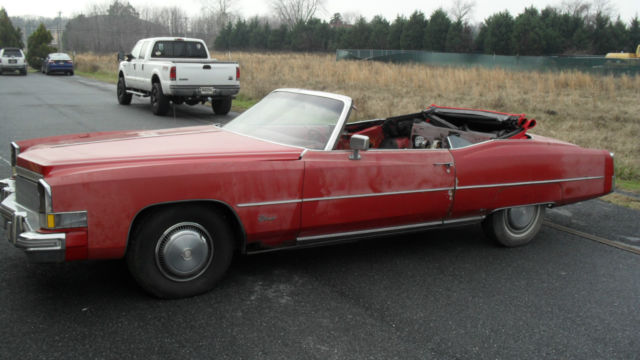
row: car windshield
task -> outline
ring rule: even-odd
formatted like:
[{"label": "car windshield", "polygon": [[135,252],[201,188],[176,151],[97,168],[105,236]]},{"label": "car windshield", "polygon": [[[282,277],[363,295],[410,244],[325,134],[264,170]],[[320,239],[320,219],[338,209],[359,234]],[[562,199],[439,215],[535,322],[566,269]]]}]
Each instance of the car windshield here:
[{"label": "car windshield", "polygon": [[204,46],[201,42],[193,41],[157,41],[153,48],[151,56],[155,58],[207,58],[207,53]]},{"label": "car windshield", "polygon": [[12,57],[10,56],[17,57],[22,57],[22,55],[19,49],[5,49],[4,53],[3,51],[3,56],[6,57]]},{"label": "car windshield", "polygon": [[278,91],[270,94],[254,106],[224,126],[225,129],[239,133],[279,143],[312,149],[321,150],[325,148],[338,121],[345,105],[343,101],[322,96],[299,93]]}]

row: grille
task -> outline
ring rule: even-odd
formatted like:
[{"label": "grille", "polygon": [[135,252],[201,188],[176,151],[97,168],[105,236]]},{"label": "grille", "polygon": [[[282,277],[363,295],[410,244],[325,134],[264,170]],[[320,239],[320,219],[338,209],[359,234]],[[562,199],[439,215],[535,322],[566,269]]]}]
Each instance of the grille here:
[{"label": "grille", "polygon": [[40,204],[38,188],[37,182],[35,181],[34,174],[30,174],[26,175],[19,167],[15,183],[15,188],[16,202],[26,208],[35,212],[39,211]]}]

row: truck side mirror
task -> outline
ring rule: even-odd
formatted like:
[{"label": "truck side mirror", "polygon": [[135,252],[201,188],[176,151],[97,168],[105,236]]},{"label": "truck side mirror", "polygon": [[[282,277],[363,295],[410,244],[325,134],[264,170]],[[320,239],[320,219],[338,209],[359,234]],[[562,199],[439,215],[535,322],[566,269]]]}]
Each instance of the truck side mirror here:
[{"label": "truck side mirror", "polygon": [[117,61],[120,62],[124,60],[124,52],[120,51],[117,54]]},{"label": "truck side mirror", "polygon": [[359,151],[365,151],[369,148],[370,140],[368,136],[362,135],[352,135],[350,139],[350,148],[354,151],[349,157],[350,160],[360,160],[361,158]]}]

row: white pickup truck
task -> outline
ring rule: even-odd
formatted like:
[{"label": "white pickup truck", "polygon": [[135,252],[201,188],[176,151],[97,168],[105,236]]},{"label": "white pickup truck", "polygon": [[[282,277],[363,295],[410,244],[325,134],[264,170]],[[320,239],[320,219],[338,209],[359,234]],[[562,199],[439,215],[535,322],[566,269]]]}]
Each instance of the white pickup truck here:
[{"label": "white pickup truck", "polygon": [[239,91],[240,68],[237,62],[221,62],[211,58],[205,43],[199,39],[187,38],[159,37],[139,40],[130,54],[119,53],[117,58],[120,62],[117,89],[118,102],[123,105],[130,104],[133,95],[150,98],[153,114],[164,115],[170,110],[170,103],[194,105],[210,101],[215,114],[227,114],[231,108],[232,100]]}]

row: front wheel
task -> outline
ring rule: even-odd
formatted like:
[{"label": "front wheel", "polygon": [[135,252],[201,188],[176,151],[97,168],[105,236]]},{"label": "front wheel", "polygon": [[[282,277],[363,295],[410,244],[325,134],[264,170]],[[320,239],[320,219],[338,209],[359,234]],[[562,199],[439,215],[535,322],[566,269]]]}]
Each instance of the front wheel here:
[{"label": "front wheel", "polygon": [[490,238],[507,247],[515,247],[524,245],[529,243],[540,230],[544,217],[544,209],[543,205],[529,205],[501,210],[490,215],[482,223],[485,234]]},{"label": "front wheel", "polygon": [[150,98],[152,108],[152,112],[156,115],[161,116],[166,115],[169,110],[170,103],[169,99],[163,94],[161,84],[158,82],[153,83]]},{"label": "front wheel", "polygon": [[179,298],[197,295],[211,290],[222,277],[231,263],[233,252],[233,239],[232,232],[223,215],[215,210],[199,206],[184,206],[161,210],[145,216],[137,225],[133,234],[126,258],[131,274],[145,290],[161,298]]},{"label": "front wheel", "polygon": [[212,100],[212,108],[215,114],[218,115],[224,115],[228,114],[231,109],[232,103],[232,99],[231,97],[227,97],[222,99]]},{"label": "front wheel", "polygon": [[131,102],[132,98],[132,94],[128,93],[127,94],[125,81],[123,76],[119,76],[118,82],[117,85],[117,97],[119,104],[124,105],[129,105]]}]

